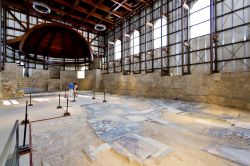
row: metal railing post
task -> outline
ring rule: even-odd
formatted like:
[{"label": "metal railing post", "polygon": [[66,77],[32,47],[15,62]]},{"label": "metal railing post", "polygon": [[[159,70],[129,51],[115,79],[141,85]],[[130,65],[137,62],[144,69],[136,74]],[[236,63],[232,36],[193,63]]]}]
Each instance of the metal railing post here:
[{"label": "metal railing post", "polygon": [[30,104],[27,106],[33,106],[33,104],[31,102],[31,91],[30,94]]},{"label": "metal railing post", "polygon": [[27,124],[29,123],[27,110],[28,102],[29,101],[26,101],[26,106],[25,119],[26,120],[22,121],[22,124],[26,125],[24,127],[23,145],[24,146],[20,146],[19,149],[20,153],[25,153],[30,151],[30,146],[28,144],[24,144],[26,143],[26,138]]},{"label": "metal railing post", "polygon": [[59,96],[59,105],[57,107],[57,109],[63,108],[62,107],[60,104],[60,93]]},{"label": "metal railing post", "polygon": [[95,90],[93,88],[93,95],[92,99],[96,99],[95,96]]},{"label": "metal railing post", "polygon": [[107,102],[106,99],[105,95],[106,97],[106,90],[104,90],[104,98],[103,102]]},{"label": "metal railing post", "polygon": [[68,97],[67,99],[66,112],[65,110],[64,116],[70,116],[70,113],[68,111]]}]

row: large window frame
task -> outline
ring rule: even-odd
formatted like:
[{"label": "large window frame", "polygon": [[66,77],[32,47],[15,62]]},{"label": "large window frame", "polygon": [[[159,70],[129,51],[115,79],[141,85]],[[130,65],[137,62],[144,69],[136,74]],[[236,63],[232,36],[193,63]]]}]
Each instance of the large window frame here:
[{"label": "large window frame", "polygon": [[193,3],[190,9],[189,20],[190,18],[190,26],[189,24],[190,30],[190,37],[191,39],[210,34],[210,0],[199,0]]},{"label": "large window frame", "polygon": [[162,47],[167,46],[167,19],[163,17],[162,17],[156,21],[153,28],[154,28],[153,32],[153,36],[154,48],[155,49]]},{"label": "large window frame", "polygon": [[114,59],[117,60],[121,59],[121,50],[122,52],[121,44],[121,40],[116,39],[115,43],[114,44]]},{"label": "large window frame", "polygon": [[140,32],[138,30],[134,30],[130,36],[130,53],[131,55],[135,55],[140,53]]}]

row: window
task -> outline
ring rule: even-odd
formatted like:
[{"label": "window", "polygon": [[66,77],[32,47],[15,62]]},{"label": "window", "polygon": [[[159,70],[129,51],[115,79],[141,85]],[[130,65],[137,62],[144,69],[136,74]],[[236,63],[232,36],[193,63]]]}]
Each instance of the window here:
[{"label": "window", "polygon": [[154,25],[154,49],[159,48],[162,46],[166,46],[167,44],[167,20],[164,18],[160,18],[162,19],[157,20],[155,24]]},{"label": "window", "polygon": [[194,38],[205,35],[210,33],[210,0],[197,0],[193,5],[190,10],[190,37],[193,38]]},{"label": "window", "polygon": [[84,66],[80,68],[82,69],[79,71],[77,71],[77,78],[80,79],[84,79],[85,77],[85,68],[87,67]]},{"label": "window", "polygon": [[135,30],[130,36],[130,54],[133,55],[137,54],[140,52],[139,48],[140,50],[139,46],[140,48],[140,44],[139,40],[140,42],[139,37],[140,39],[139,31]]},{"label": "window", "polygon": [[121,59],[121,41],[120,40],[116,40],[115,43],[115,47],[114,51],[115,55],[115,60],[120,59]]}]

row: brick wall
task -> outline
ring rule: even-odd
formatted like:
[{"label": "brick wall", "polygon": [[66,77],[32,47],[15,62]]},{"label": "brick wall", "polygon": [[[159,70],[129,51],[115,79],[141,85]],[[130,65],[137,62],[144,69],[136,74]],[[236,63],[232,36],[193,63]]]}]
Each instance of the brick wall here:
[{"label": "brick wall", "polygon": [[77,82],[78,82],[77,77],[76,71],[60,71],[60,77],[57,78],[59,79],[55,79],[55,75],[57,75],[54,71],[55,68],[52,67],[48,70],[38,69],[40,68],[34,69],[30,69],[30,77],[23,77],[23,67],[17,66],[16,64],[10,63],[6,63],[5,66],[5,70],[1,72],[0,73],[0,98],[5,98],[22,97],[24,93],[29,93],[30,91],[35,92],[40,92],[55,91],[64,90],[67,85],[70,81]]},{"label": "brick wall", "polygon": [[221,73],[213,74],[200,74],[181,76],[162,76],[157,72],[153,73],[146,74],[128,75],[124,75],[120,73],[116,73],[108,74],[103,75],[103,85],[105,89],[112,93],[116,93],[137,96],[174,99],[179,98],[183,100],[217,104],[227,106],[240,108],[245,109],[250,109],[250,72]]}]

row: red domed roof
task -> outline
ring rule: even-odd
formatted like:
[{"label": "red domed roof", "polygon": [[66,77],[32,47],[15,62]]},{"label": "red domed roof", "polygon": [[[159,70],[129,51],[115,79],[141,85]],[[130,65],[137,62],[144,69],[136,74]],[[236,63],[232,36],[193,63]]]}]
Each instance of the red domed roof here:
[{"label": "red domed roof", "polygon": [[26,33],[23,36],[13,40],[9,40],[7,43],[11,46],[26,54],[34,54],[46,56],[53,58],[79,59],[85,58],[89,60],[93,60],[92,52],[90,47],[86,40],[78,32],[67,26],[61,24],[51,23],[41,24],[36,26],[32,28]]}]

